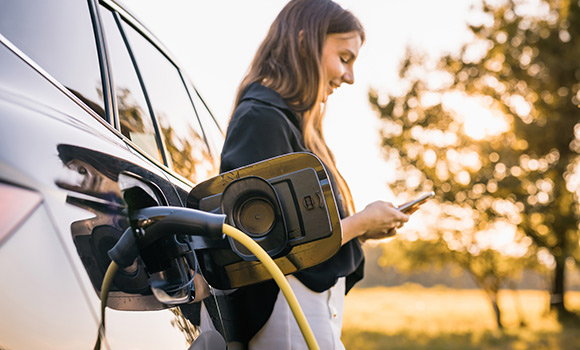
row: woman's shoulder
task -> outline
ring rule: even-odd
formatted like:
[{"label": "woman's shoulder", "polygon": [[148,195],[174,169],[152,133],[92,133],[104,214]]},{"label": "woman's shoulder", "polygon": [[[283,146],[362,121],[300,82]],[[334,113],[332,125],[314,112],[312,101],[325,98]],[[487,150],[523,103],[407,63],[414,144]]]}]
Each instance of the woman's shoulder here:
[{"label": "woman's shoulder", "polygon": [[228,128],[230,132],[243,133],[251,133],[255,132],[264,133],[290,133],[293,128],[283,112],[275,107],[253,100],[246,100],[239,104],[234,113],[230,121]]},{"label": "woman's shoulder", "polygon": [[288,112],[283,109],[260,100],[251,99],[247,99],[240,102],[236,108],[230,122],[230,126],[258,126],[277,129],[291,129],[295,132],[300,132],[299,125],[293,115],[289,115]]},{"label": "woman's shoulder", "polygon": [[302,139],[302,134],[299,127],[293,123],[287,115],[285,110],[261,98],[242,98],[235,110],[228,127],[221,157],[221,171],[228,171],[232,169],[283,154],[305,150]]},{"label": "woman's shoulder", "polygon": [[257,83],[250,83],[245,89],[240,99],[240,103],[247,101],[255,101],[260,103],[266,105],[274,107],[281,109],[286,109],[290,110],[289,106],[284,99],[278,92],[271,88]]},{"label": "woman's shoulder", "polygon": [[281,109],[277,107],[260,100],[250,99],[246,99],[241,101],[236,108],[232,117],[232,121],[238,119],[267,119],[273,117],[284,117],[284,113]]},{"label": "woman's shoulder", "polygon": [[246,89],[242,95],[232,117],[232,121],[235,119],[258,120],[265,122],[280,121],[279,119],[291,124],[297,128],[300,129],[299,117],[288,105],[284,99],[275,90],[257,83],[252,83]]}]

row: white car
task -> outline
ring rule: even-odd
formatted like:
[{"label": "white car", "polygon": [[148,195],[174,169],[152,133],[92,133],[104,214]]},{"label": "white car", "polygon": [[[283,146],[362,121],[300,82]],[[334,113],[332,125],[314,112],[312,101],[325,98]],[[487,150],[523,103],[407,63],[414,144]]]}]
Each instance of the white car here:
[{"label": "white car", "polygon": [[[291,273],[328,259],[340,246],[340,225],[330,185],[322,164],[312,155],[300,154],[218,176],[218,160],[224,135],[194,86],[156,38],[114,0],[17,0],[0,2],[0,349],[90,349],[96,344],[101,322],[101,291],[111,259],[110,251],[123,235],[157,220],[140,216],[147,210],[170,208],[185,212],[195,209],[224,216],[221,194],[233,182],[244,196],[240,206],[230,190],[228,198],[232,210],[227,222],[244,230],[243,220],[266,216],[254,215],[253,210],[265,210],[269,221],[258,223],[259,235],[248,232],[282,267],[283,273]],[[211,341],[225,349],[227,337],[223,329],[228,305],[220,306],[220,293],[213,293],[204,300],[206,313],[200,315],[202,291],[209,285],[222,289],[232,289],[269,278],[261,264],[241,246],[232,240],[195,238],[175,226],[162,227],[163,237],[146,244],[137,239],[138,254],[115,274],[107,297],[106,328],[99,347],[114,349],[212,349]],[[259,174],[261,186],[277,190],[262,198],[262,192],[246,189],[257,181],[238,181],[246,176],[254,180]],[[202,315],[210,323],[203,334],[199,326]]]}]

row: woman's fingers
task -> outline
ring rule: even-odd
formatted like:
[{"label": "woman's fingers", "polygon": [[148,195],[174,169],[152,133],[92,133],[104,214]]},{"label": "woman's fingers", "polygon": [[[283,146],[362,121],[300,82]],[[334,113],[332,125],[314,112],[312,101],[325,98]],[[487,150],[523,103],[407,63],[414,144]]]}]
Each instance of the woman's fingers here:
[{"label": "woman's fingers", "polygon": [[370,204],[363,210],[364,214],[361,212],[364,218],[365,225],[364,232],[361,236],[361,240],[374,239],[381,239],[393,236],[398,232],[396,230],[402,227],[409,219],[409,215],[398,210],[392,203],[384,201],[377,201]]},{"label": "woman's fingers", "polygon": [[397,232],[395,228],[391,228],[393,229],[389,229],[385,234],[385,238],[395,236]]}]

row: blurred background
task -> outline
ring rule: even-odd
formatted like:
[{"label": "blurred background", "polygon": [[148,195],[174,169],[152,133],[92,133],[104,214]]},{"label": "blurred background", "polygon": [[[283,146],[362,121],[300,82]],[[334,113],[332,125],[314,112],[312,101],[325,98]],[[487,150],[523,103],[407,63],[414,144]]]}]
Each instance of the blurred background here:
[{"label": "blurred background", "polygon": [[[435,199],[422,206],[395,239],[366,244],[366,277],[346,298],[343,339],[349,349],[580,349],[580,209],[577,202],[580,194],[580,2],[572,0],[533,0],[517,1],[443,0],[375,1],[345,0],[336,2],[351,10],[365,26],[367,38],[355,66],[356,84],[340,88],[330,97],[324,128],[327,140],[335,153],[339,168],[351,187],[358,210],[378,198],[400,204],[432,189],[437,193]],[[269,26],[286,1],[270,0],[177,1],[125,0],[124,4],[165,43],[191,77],[225,131],[236,90]]]}]

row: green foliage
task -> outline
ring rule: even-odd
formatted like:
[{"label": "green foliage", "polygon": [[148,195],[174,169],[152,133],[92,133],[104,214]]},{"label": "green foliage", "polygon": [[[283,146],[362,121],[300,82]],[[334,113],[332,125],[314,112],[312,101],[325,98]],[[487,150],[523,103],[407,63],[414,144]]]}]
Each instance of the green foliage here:
[{"label": "green foliage", "polygon": [[441,268],[448,262],[454,262],[445,246],[436,240],[420,240],[411,242],[407,240],[399,239],[393,241],[388,244],[383,245],[383,254],[379,260],[379,265],[384,266],[395,266],[402,272],[410,272],[418,270],[426,270],[432,267]]},{"label": "green foliage", "polygon": [[409,247],[402,243],[400,248],[419,262],[407,263],[407,267],[420,267],[422,261],[441,262],[450,258],[468,270],[486,291],[493,292],[504,281],[524,268],[554,268],[553,294],[563,294],[565,261],[571,258],[580,263],[579,211],[580,175],[578,170],[580,141],[580,9],[578,1],[540,1],[540,6],[531,7],[520,1],[483,2],[480,9],[482,22],[470,24],[475,40],[465,45],[459,54],[442,57],[434,65],[426,58],[410,50],[401,65],[400,77],[410,87],[404,96],[380,96],[372,90],[368,97],[384,122],[383,145],[387,159],[397,165],[397,176],[392,188],[396,194],[435,190],[438,196],[439,218],[433,229],[440,238],[426,242],[415,241]]}]

